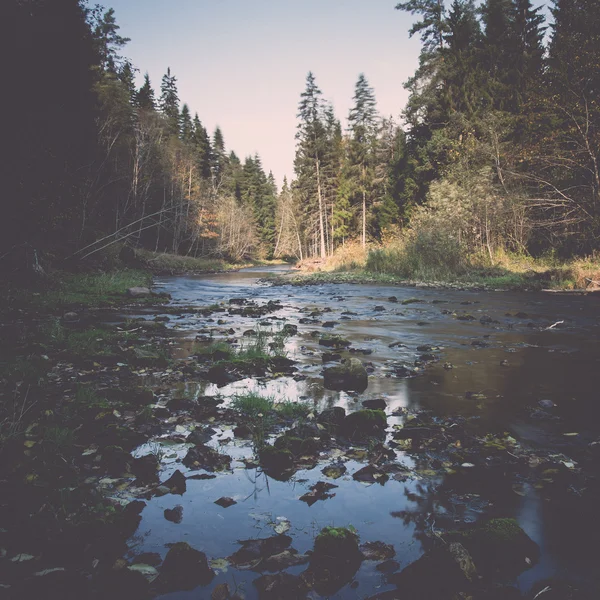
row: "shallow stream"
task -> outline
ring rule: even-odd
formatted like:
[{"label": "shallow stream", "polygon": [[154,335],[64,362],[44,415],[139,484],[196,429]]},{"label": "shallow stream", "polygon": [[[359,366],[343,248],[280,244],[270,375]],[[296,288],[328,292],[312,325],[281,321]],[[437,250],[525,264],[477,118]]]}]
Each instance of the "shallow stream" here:
[{"label": "shallow stream", "polygon": [[[299,333],[286,341],[287,356],[297,361],[299,376],[274,379],[247,379],[222,387],[199,381],[186,383],[186,395],[218,395],[227,399],[250,389],[275,398],[306,402],[317,412],[333,405],[356,411],[366,399],[385,398],[390,427],[407,415],[425,409],[437,416],[468,416],[481,433],[504,430],[527,448],[563,455],[570,466],[570,456],[600,437],[600,300],[597,296],[507,292],[482,292],[372,285],[272,286],[260,280],[282,269],[270,267],[207,276],[158,278],[155,285],[172,296],[171,306],[207,307],[241,297],[261,304],[278,299],[284,308],[259,319],[219,313],[204,317],[196,312],[170,318],[175,358],[190,356],[196,336],[212,329],[211,338],[218,340],[223,329],[233,328],[240,339],[244,330],[256,328],[258,321],[271,321],[276,329],[283,323],[298,325]],[[217,431],[209,444],[233,458],[232,470],[206,480],[188,480],[185,494],[155,497],[146,504],[138,530],[129,543],[132,556],[146,551],[166,555],[169,543],[185,541],[211,558],[217,575],[208,587],[160,596],[171,599],[209,598],[213,587],[224,582],[250,600],[257,597],[252,581],[260,574],[239,570],[221,560],[239,550],[238,540],[273,536],[277,525],[293,538],[292,546],[301,553],[311,549],[319,529],[328,525],[355,527],[362,542],[381,541],[394,546],[401,569],[421,555],[433,530],[471,523],[486,516],[514,517],[541,549],[541,560],[513,583],[526,593],[535,582],[550,577],[566,577],[592,589],[599,585],[597,541],[583,514],[555,514],[543,491],[524,475],[475,466],[447,474],[432,471],[417,458],[397,450],[397,460],[408,467],[411,476],[368,485],[352,479],[352,474],[365,464],[345,456],[346,475],[334,481],[333,497],[310,506],[298,499],[317,481],[326,479],[320,470],[339,456],[323,455],[316,468],[297,471],[289,481],[277,481],[240,461],[253,456],[251,442],[235,439],[230,428],[213,425]],[[365,353],[352,353],[370,368],[369,385],[363,394],[328,391],[323,388],[321,348],[311,331],[341,335]],[[331,598],[365,598],[391,588],[373,561],[364,561],[352,581]],[[162,481],[176,469],[186,471],[180,462],[189,444],[164,445]],[[420,366],[416,377],[399,378],[393,374],[395,364],[413,365],[423,353],[422,346],[431,346],[439,360]],[[164,511],[178,505],[184,510],[180,523],[165,520]],[[225,495],[238,503],[226,509],[213,502]],[[317,310],[316,323],[300,325],[299,320],[309,318],[309,309]],[[307,567],[301,565],[288,570],[296,575]],[[148,444],[137,450],[137,456],[149,452]],[[324,321],[336,322],[333,328],[322,328]]]}]

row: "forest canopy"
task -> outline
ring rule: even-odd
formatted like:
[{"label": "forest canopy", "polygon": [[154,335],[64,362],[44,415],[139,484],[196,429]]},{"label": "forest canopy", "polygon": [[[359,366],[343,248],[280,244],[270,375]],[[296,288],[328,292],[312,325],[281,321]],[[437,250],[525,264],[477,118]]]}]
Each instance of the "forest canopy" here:
[{"label": "forest canopy", "polygon": [[553,0],[551,24],[530,0],[408,0],[395,7],[416,17],[409,34],[421,37],[422,47],[418,69],[405,85],[410,95],[400,123],[378,113],[376,95],[365,74],[358,74],[351,108],[343,126],[332,105],[325,101],[315,73],[309,73],[297,107],[295,178],[279,189],[258,155],[240,158],[228,147],[220,127],[208,133],[200,117],[179,96],[177,76],[168,66],[160,82],[152,82],[147,73],[136,86],[138,69],[126,56],[127,39],[121,35],[114,11],[75,0],[9,0],[0,6],[3,35],[16,59],[3,61],[10,92],[5,95],[6,124],[2,141],[5,172],[3,190],[5,210],[0,241],[2,256],[24,245],[55,258],[84,257],[116,241],[151,250],[194,256],[285,258],[327,257],[353,239],[364,247],[412,234],[441,250],[458,245],[465,252],[493,257],[502,250],[538,255],[550,251],[566,257],[595,251],[600,229],[600,6],[595,0]]}]

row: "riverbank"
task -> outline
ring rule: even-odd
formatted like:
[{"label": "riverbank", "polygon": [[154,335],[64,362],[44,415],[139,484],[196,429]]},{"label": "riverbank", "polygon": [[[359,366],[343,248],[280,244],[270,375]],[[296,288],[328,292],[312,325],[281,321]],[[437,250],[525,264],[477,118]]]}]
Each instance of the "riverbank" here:
[{"label": "riverbank", "polygon": [[554,260],[534,259],[530,257],[503,254],[498,256],[493,265],[484,264],[488,261],[478,257],[466,257],[452,265],[444,264],[444,259],[440,257],[424,257],[407,256],[407,248],[390,246],[366,249],[351,243],[347,248],[338,250],[334,255],[324,260],[306,260],[298,264],[298,270],[278,277],[276,284],[306,285],[330,283],[339,284],[347,283],[393,285],[450,289],[465,289],[487,291],[511,290],[516,291],[539,291],[544,290],[582,292],[600,291],[600,262],[594,259],[581,259],[562,262]]}]

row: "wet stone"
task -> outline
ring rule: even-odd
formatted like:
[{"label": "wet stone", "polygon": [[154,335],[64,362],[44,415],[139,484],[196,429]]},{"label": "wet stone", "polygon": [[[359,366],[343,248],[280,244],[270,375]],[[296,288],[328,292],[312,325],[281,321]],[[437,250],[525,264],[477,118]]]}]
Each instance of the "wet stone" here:
[{"label": "wet stone", "polygon": [[320,500],[325,500],[331,498],[336,495],[328,493],[331,489],[337,488],[339,486],[329,483],[320,481],[311,487],[311,491],[307,493],[300,497],[300,500],[307,503],[309,507],[316,502]]},{"label": "wet stone", "polygon": [[232,498],[230,497],[222,497],[217,500],[214,503],[224,508],[227,508],[236,504],[238,503]]},{"label": "wet stone", "polygon": [[178,524],[182,522],[183,516],[183,508],[180,504],[171,509],[164,509],[164,518],[169,521]]},{"label": "wet stone", "polygon": [[347,468],[344,464],[340,462],[341,463],[333,463],[323,468],[321,472],[327,477],[333,479],[337,479],[343,476],[347,472]]},{"label": "wet stone", "polygon": [[308,587],[301,577],[286,573],[280,573],[273,575],[264,575],[252,582],[258,591],[259,600],[303,600],[307,597]]},{"label": "wet stone", "polygon": [[233,566],[251,565],[257,561],[275,555],[279,554],[288,548],[292,542],[292,537],[282,534],[266,538],[262,538],[246,540],[242,540],[238,542],[242,547],[227,559]]},{"label": "wet stone", "polygon": [[342,365],[329,368],[324,370],[324,384],[327,389],[338,390],[347,390],[364,391],[368,386],[368,378],[367,371],[359,359],[351,358],[345,361]]},{"label": "wet stone", "polygon": [[374,542],[367,542],[360,545],[360,550],[362,553],[365,560],[380,561],[393,558],[397,554],[393,546],[379,541]]},{"label": "wet stone", "polygon": [[165,590],[173,591],[184,590],[191,590],[200,585],[206,585],[213,579],[214,573],[210,568],[205,554],[193,548],[187,542],[180,542],[173,545],[169,550],[162,565],[158,581]]},{"label": "wet stone", "polygon": [[397,571],[400,567],[400,563],[394,560],[387,560],[375,566],[377,570],[383,573],[392,573]]},{"label": "wet stone", "polygon": [[367,409],[380,410],[384,410],[387,408],[387,404],[386,400],[382,399],[369,399],[371,400],[366,400],[362,402],[362,406]]},{"label": "wet stone", "polygon": [[202,469],[208,471],[220,471],[229,469],[231,464],[231,458],[227,455],[221,454],[215,450],[205,445],[197,445],[189,450],[187,454],[182,461],[185,466],[191,469]]},{"label": "wet stone", "polygon": [[186,483],[186,478],[180,470],[176,470],[171,477],[162,483],[160,487],[163,487],[167,489],[169,494],[170,493],[182,495],[186,492],[187,488]]}]

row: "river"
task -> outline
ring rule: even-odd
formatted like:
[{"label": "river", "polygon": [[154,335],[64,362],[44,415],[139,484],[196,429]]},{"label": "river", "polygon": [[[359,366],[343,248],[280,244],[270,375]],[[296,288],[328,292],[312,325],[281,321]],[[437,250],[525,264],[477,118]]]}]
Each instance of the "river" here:
[{"label": "river", "polygon": [[[384,398],[389,427],[424,409],[436,418],[465,418],[478,434],[506,432],[531,454],[559,454],[570,469],[578,470],[575,457],[600,437],[600,302],[598,296],[511,292],[483,292],[373,285],[314,285],[298,287],[266,284],[262,279],[282,271],[285,267],[267,267],[214,275],[156,278],[156,287],[171,294],[171,306],[207,307],[239,297],[260,303],[278,300],[284,307],[265,317],[276,327],[283,323],[297,324],[299,333],[286,341],[287,356],[297,361],[298,377],[246,379],[221,387],[203,381],[189,381],[182,392],[194,396],[220,396],[227,401],[237,393],[253,389],[265,395],[310,403],[316,412],[335,405],[356,411],[364,400]],[[401,569],[416,559],[424,552],[432,531],[457,527],[491,516],[514,517],[541,549],[540,561],[511,582],[525,594],[535,582],[551,577],[563,577],[591,589],[599,589],[597,527],[589,527],[589,515],[552,502],[553,487],[547,488],[527,471],[489,468],[484,464],[446,473],[433,470],[416,455],[397,449],[397,460],[410,470],[411,477],[368,485],[352,479],[351,474],[363,466],[360,460],[343,457],[348,473],[335,481],[334,497],[309,505],[298,500],[316,482],[324,479],[321,469],[333,458],[325,455],[315,468],[297,471],[288,481],[278,481],[241,462],[253,455],[251,443],[234,438],[231,428],[216,425],[210,445],[234,458],[232,471],[207,480],[187,480],[187,491],[181,496],[170,494],[148,500],[137,532],[129,541],[131,556],[144,552],[166,554],[169,544],[184,540],[214,560],[232,555],[239,547],[238,540],[272,536],[277,525],[285,524],[299,554],[310,550],[321,527],[353,525],[362,541],[381,541],[394,546]],[[322,350],[314,331],[334,333],[350,340],[358,358],[369,368],[369,386],[363,394],[324,390]],[[207,317],[191,311],[169,321],[175,358],[190,356],[195,338],[210,329],[213,340],[227,337],[221,331],[231,328],[239,335],[256,326],[257,319],[224,313]],[[259,574],[234,568],[218,559],[212,564],[218,574],[208,587],[160,596],[174,600],[210,597],[211,590],[225,582],[249,599],[258,598],[252,582]],[[392,588],[372,561],[364,561],[351,582],[330,597],[339,599],[364,598]],[[172,443],[164,443],[162,478],[179,468],[189,445]],[[398,378],[394,370],[398,364],[414,365],[427,345],[438,359],[419,366],[415,377]],[[166,521],[164,511],[180,505],[183,510],[181,522]],[[238,502],[226,509],[213,502],[224,495]],[[287,571],[296,575],[306,568],[297,565]],[[315,323],[299,323],[313,312]],[[136,451],[138,456],[148,452],[147,444]],[[322,328],[324,321],[335,322],[332,329]]]}]

